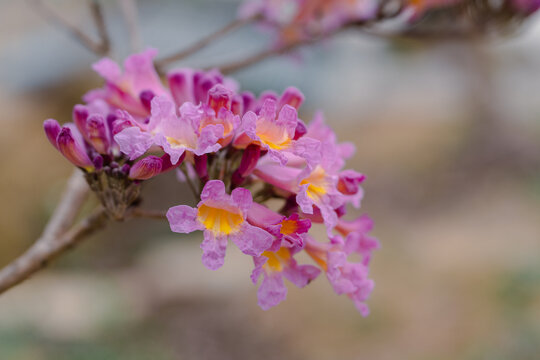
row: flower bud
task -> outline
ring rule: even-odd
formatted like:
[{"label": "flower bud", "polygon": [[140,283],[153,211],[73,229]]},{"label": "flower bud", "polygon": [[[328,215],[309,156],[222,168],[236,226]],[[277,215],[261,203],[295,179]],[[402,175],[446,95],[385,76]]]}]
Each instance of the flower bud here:
[{"label": "flower bud", "polygon": [[232,92],[224,86],[220,84],[217,84],[211,88],[208,92],[208,101],[207,99],[208,104],[217,114],[221,108],[230,109],[231,105],[232,96]]},{"label": "flower bud", "polygon": [[139,94],[139,98],[141,102],[145,109],[149,112],[151,111],[151,102],[155,95],[151,90],[144,90]]},{"label": "flower bud", "polygon": [[154,156],[149,156],[142,159],[135,163],[131,168],[129,172],[129,178],[137,180],[146,180],[153,177],[157,175],[161,172],[163,160],[158,157]]},{"label": "flower bud", "polygon": [[340,173],[338,182],[337,187],[338,191],[345,195],[353,195],[359,192],[359,184],[364,181],[366,176],[353,170],[345,170]]},{"label": "flower bud", "polygon": [[240,165],[238,169],[239,173],[244,177],[249,176],[256,166],[261,154],[261,149],[258,145],[250,144],[245,150],[242,157]]},{"label": "flower bud", "polygon": [[307,133],[307,128],[305,124],[299,119],[298,120],[295,131],[294,138],[292,139],[297,140],[303,136]]},{"label": "flower bud", "polygon": [[43,127],[47,137],[51,144],[56,148],[58,148],[57,141],[58,135],[61,131],[61,128],[59,124],[56,120],[52,119],[48,119],[44,121]]},{"label": "flower bud", "polygon": [[74,106],[72,114],[73,121],[85,139],[88,140],[87,136],[86,135],[86,124],[89,113],[87,107],[83,105],[78,104]]},{"label": "flower bud", "polygon": [[194,157],[194,168],[199,178],[205,183],[208,179],[207,158],[206,154],[203,155]]},{"label": "flower bud", "polygon": [[93,158],[93,164],[96,170],[100,170],[103,168],[104,160],[102,156],[100,155],[98,155]]},{"label": "flower bud", "polygon": [[231,110],[233,114],[241,116],[244,112],[244,104],[243,99],[240,95],[236,94],[237,95],[234,95],[231,101],[231,106],[230,110]]},{"label": "flower bud", "polygon": [[191,75],[187,69],[168,74],[168,80],[169,86],[173,99],[178,107],[184,103],[190,101],[190,102],[194,101],[193,94],[193,90],[191,82]]},{"label": "flower bud", "polygon": [[300,107],[304,100],[304,96],[303,95],[297,88],[293,87],[288,87],[283,93],[279,101],[279,104],[278,109],[282,108],[285,105],[289,105],[297,109]]},{"label": "flower bud", "polygon": [[72,133],[72,131],[68,126],[64,126],[61,130],[57,138],[58,148],[63,155],[71,162],[75,165],[90,171],[94,169],[94,165],[88,156],[83,143],[81,139],[76,139]]},{"label": "flower bud", "polygon": [[101,115],[95,114],[88,117],[86,124],[86,130],[87,138],[88,142],[92,145],[97,152],[101,154],[107,154],[109,150],[110,143],[104,118]]},{"label": "flower bud", "polygon": [[248,110],[252,110],[252,108],[256,99],[253,93],[249,92],[250,91],[246,91],[241,94],[241,95],[243,102],[243,113],[247,112]]}]

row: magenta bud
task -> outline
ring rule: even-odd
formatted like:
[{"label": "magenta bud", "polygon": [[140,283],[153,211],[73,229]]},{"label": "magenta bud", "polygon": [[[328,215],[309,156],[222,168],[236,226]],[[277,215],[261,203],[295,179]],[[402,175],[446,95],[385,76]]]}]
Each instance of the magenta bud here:
[{"label": "magenta bud", "polygon": [[63,127],[60,132],[57,138],[58,148],[63,155],[71,162],[75,165],[79,167],[83,168],[89,171],[93,169],[94,167],[93,163],[90,159],[85,149],[84,144],[73,136],[72,131],[69,127]]},{"label": "magenta bud", "polygon": [[100,155],[98,155],[93,158],[93,164],[96,170],[101,170],[103,167],[104,160],[102,156]]},{"label": "magenta bud", "polygon": [[131,166],[128,164],[124,164],[120,169],[121,172],[125,174],[128,174],[130,170]]},{"label": "magenta bud", "polygon": [[246,91],[241,94],[243,105],[243,113],[244,113],[250,110],[254,110],[252,108],[256,99],[253,93],[249,92],[250,91]]},{"label": "magenta bud", "polygon": [[238,167],[239,174],[243,177],[247,177],[254,170],[261,155],[261,150],[259,146],[254,144],[250,144],[244,151],[239,168]]},{"label": "magenta bud", "polygon": [[110,143],[106,127],[105,120],[100,114],[94,114],[89,116],[86,123],[86,128],[87,140],[94,148],[98,153],[103,154],[107,154],[109,149]]},{"label": "magenta bud", "polygon": [[153,156],[149,156],[142,159],[135,163],[131,168],[129,172],[129,178],[136,180],[146,180],[153,177],[157,175],[161,172],[162,166],[162,161],[159,157]]},{"label": "magenta bud", "polygon": [[231,105],[230,109],[233,114],[242,116],[244,113],[244,104],[243,99],[240,95],[236,94],[237,95],[234,95],[231,101]]},{"label": "magenta bud", "polygon": [[346,205],[342,205],[335,209],[336,214],[338,217],[342,217],[342,216],[346,215],[347,211]]},{"label": "magenta bud", "polygon": [[113,126],[114,120],[115,122],[118,118],[118,116],[112,113],[109,113],[106,118],[107,125],[111,132],[112,132]]},{"label": "magenta bud", "polygon": [[231,177],[232,184],[236,187],[242,185],[245,179],[242,175],[241,176],[238,169],[235,171],[234,171]]},{"label": "magenta bud", "polygon": [[83,105],[78,104],[74,106],[72,114],[73,122],[74,122],[76,126],[82,134],[84,138],[88,140],[86,134],[86,124],[89,113],[87,107]]},{"label": "magenta bud", "polygon": [[305,124],[299,119],[297,123],[294,136],[294,140],[297,140],[303,136],[307,133],[307,128]]},{"label": "magenta bud", "polygon": [[195,98],[197,103],[206,101],[207,99],[209,90],[216,84],[212,79],[205,78],[207,79],[202,79],[197,85],[195,88]]},{"label": "magenta bud", "polygon": [[121,118],[118,118],[112,122],[112,132],[113,136],[117,134],[123,130],[127,128],[132,127],[133,125],[129,120]]},{"label": "magenta bud", "polygon": [[48,139],[52,145],[56,148],[58,148],[57,141],[58,136],[61,131],[61,128],[59,124],[56,120],[52,119],[48,119],[44,121],[43,125],[45,133]]},{"label": "magenta bud", "polygon": [[191,74],[187,70],[170,73],[168,76],[168,81],[170,90],[174,100],[177,106],[180,106],[184,103],[190,101],[194,101],[193,94],[193,90],[191,82]]},{"label": "magenta bud", "polygon": [[145,109],[149,112],[151,111],[151,102],[155,95],[151,90],[143,90],[139,95],[140,100]]},{"label": "magenta bud", "polygon": [[359,192],[359,184],[363,182],[366,176],[353,170],[343,170],[339,175],[337,186],[338,191],[345,195],[353,195]]},{"label": "magenta bud", "polygon": [[207,99],[208,104],[217,114],[221,108],[231,109],[232,92],[224,86],[220,84],[215,84],[208,92],[208,101]]},{"label": "magenta bud", "polygon": [[207,158],[206,154],[203,155],[199,156],[194,156],[194,169],[200,179],[205,183],[208,179]]},{"label": "magenta bud", "polygon": [[177,167],[182,164],[183,160],[185,159],[186,153],[185,151],[180,157],[177,163],[173,164],[172,163],[169,155],[165,154],[161,157],[162,161],[162,167],[161,171],[162,173]]},{"label": "magenta bud", "polygon": [[297,88],[293,87],[290,87],[285,90],[281,96],[279,103],[278,110],[282,107],[287,104],[297,109],[301,106],[304,100],[304,96]]}]

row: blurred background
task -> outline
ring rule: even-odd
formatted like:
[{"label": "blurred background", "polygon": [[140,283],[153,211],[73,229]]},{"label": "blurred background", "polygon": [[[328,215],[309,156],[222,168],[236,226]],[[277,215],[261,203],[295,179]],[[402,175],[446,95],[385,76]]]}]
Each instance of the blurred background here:
[{"label": "blurred background", "polygon": [[[291,84],[301,89],[307,97],[300,116],[306,121],[320,108],[341,140],[355,142],[358,151],[348,166],[367,174],[366,196],[361,210],[376,220],[375,234],[383,245],[373,258],[371,275],[377,284],[370,300],[371,316],[362,319],[348,298],[335,295],[323,276],[302,291],[290,285],[287,301],[264,313],[256,304],[256,287],[250,283],[251,259],[230,246],[225,266],[215,273],[204,268],[200,261],[200,234],[185,236],[171,233],[165,221],[143,220],[115,223],[86,241],[44,271],[0,297],[0,360],[99,359],[295,359],[540,359],[540,105],[540,18],[532,17],[511,35],[484,40],[445,42],[383,39],[352,30],[325,42],[284,57],[272,59],[234,74],[243,88],[257,93],[267,88],[280,92]],[[51,117],[63,122],[71,120],[71,109],[86,91],[103,83],[89,66],[98,58],[41,16],[28,2],[0,0],[0,169],[0,265],[4,266],[35,242],[52,211],[73,167],[46,142],[41,121]],[[144,1],[138,1],[139,24],[143,42],[167,54],[186,46],[228,23],[235,17],[238,1]],[[199,67],[218,65],[258,51],[271,42],[269,35],[248,27],[177,65]],[[157,209],[195,201],[172,173],[147,182],[143,207]],[[105,17],[117,60],[129,54],[126,26],[118,1],[105,2]],[[52,0],[46,2],[73,23],[91,33],[94,26],[83,2]]]}]

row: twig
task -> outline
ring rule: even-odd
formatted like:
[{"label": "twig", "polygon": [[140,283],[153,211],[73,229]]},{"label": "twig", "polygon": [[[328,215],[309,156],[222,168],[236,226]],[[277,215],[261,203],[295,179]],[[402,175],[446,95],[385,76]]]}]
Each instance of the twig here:
[{"label": "twig", "polygon": [[187,170],[188,169],[183,169],[185,168],[181,166],[177,168],[181,169],[180,170],[184,175],[186,179],[186,182],[192,193],[195,199],[195,201],[198,201],[199,193],[191,179]]},{"label": "twig", "polygon": [[89,188],[80,170],[79,169],[75,169],[67,182],[66,187],[61,197],[61,199],[43,232],[42,237],[55,238],[66,232],[72,225],[80,210],[84,204],[89,194]]},{"label": "twig", "polygon": [[246,25],[256,20],[259,17],[256,16],[243,19],[238,19],[228,24],[222,28],[217,31],[212,33],[190,46],[178,52],[160,59],[155,62],[156,66],[161,69],[166,66],[172,63],[183,59],[195,53],[209,45],[215,41],[223,37],[229,33]]},{"label": "twig", "polygon": [[[293,41],[283,45],[277,48],[265,50],[241,60],[232,62],[218,67],[223,74],[228,74],[233,73],[241,69],[251,66],[269,58],[284,54],[293,50],[298,47],[312,43],[313,43],[321,39],[319,36]],[[216,66],[206,68],[209,69],[216,68]]]},{"label": "twig", "polygon": [[103,51],[103,55],[109,54],[110,50],[110,39],[106,27],[102,9],[98,1],[99,0],[91,0],[90,7],[98,33],[101,42],[101,46]]},{"label": "twig", "polygon": [[138,23],[138,12],[136,2],[135,0],[120,0],[120,5],[124,19],[125,20],[129,36],[130,45],[132,52],[136,52],[140,50],[142,42],[139,30]]},{"label": "twig", "polygon": [[289,42],[273,49],[267,49],[241,60],[235,61],[225,65],[208,67],[207,69],[217,68],[224,74],[229,74],[258,63],[272,57],[285,54],[301,46],[308,45],[319,41],[324,38],[333,36],[338,33],[346,29],[353,28],[359,28],[363,29],[380,21],[388,19],[399,15],[402,10],[402,6],[390,13],[385,13],[382,7],[380,8],[376,17],[370,19],[360,20],[356,20],[346,23],[342,26],[332,31],[326,32],[316,32],[306,37]]},{"label": "twig", "polygon": [[47,6],[40,0],[28,0],[46,18],[54,24],[66,31],[85,47],[99,56],[106,55],[109,51],[110,46],[103,19],[101,9],[97,1],[98,0],[92,0],[91,7],[92,12],[98,31],[101,40],[98,42],[94,40],[74,25],[67,21],[61,16]]},{"label": "twig", "polygon": [[138,208],[133,208],[130,213],[129,216],[135,218],[143,218],[154,219],[159,220],[166,219],[166,211],[158,210],[149,210]]},{"label": "twig", "polygon": [[83,220],[75,227],[62,236],[58,237],[51,237],[46,231],[43,236],[35,242],[35,244],[18,258],[0,271],[0,293],[4,292],[25,280],[38,271],[47,266],[49,262],[73,247],[80,241],[104,225],[107,218],[104,209],[101,207],[91,215]]}]

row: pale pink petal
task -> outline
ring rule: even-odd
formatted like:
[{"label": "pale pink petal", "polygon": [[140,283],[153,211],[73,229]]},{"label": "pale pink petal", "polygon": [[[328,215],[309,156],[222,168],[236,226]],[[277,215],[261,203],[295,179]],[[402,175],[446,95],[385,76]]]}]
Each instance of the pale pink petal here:
[{"label": "pale pink petal", "polygon": [[229,235],[230,240],[234,242],[243,253],[253,256],[259,256],[271,246],[274,238],[271,234],[264,230],[244,222],[241,228],[237,233]]},{"label": "pale pink petal", "polygon": [[211,180],[206,183],[203,189],[201,195],[201,201],[209,200],[219,200],[223,198],[225,194],[225,185],[222,181],[218,180]]},{"label": "pale pink petal", "polygon": [[204,234],[204,239],[200,246],[203,251],[202,260],[203,264],[210,270],[217,270],[224,264],[224,260],[226,251],[227,243],[227,238],[220,236],[216,237],[211,231],[205,229]]},{"label": "pale pink petal", "polygon": [[258,297],[258,304],[263,310],[267,310],[285,300],[287,293],[287,289],[284,284],[283,279],[280,273],[272,273],[274,274],[265,275],[257,293]]},{"label": "pale pink petal", "polygon": [[121,131],[113,137],[114,139],[119,146],[121,152],[129,156],[130,160],[134,160],[144,154],[153,144],[153,136],[147,132],[143,132],[140,128],[135,126],[133,127],[129,127]]},{"label": "pale pink petal", "polygon": [[173,232],[182,233],[190,233],[197,230],[201,230],[204,228],[197,219],[197,209],[184,205],[180,205],[171,208],[168,210],[166,215],[169,222],[170,227]]},{"label": "pale pink petal", "polygon": [[236,188],[231,192],[231,196],[232,200],[235,204],[237,206],[240,208],[243,214],[247,214],[253,203],[251,192],[247,189],[243,188]]}]

